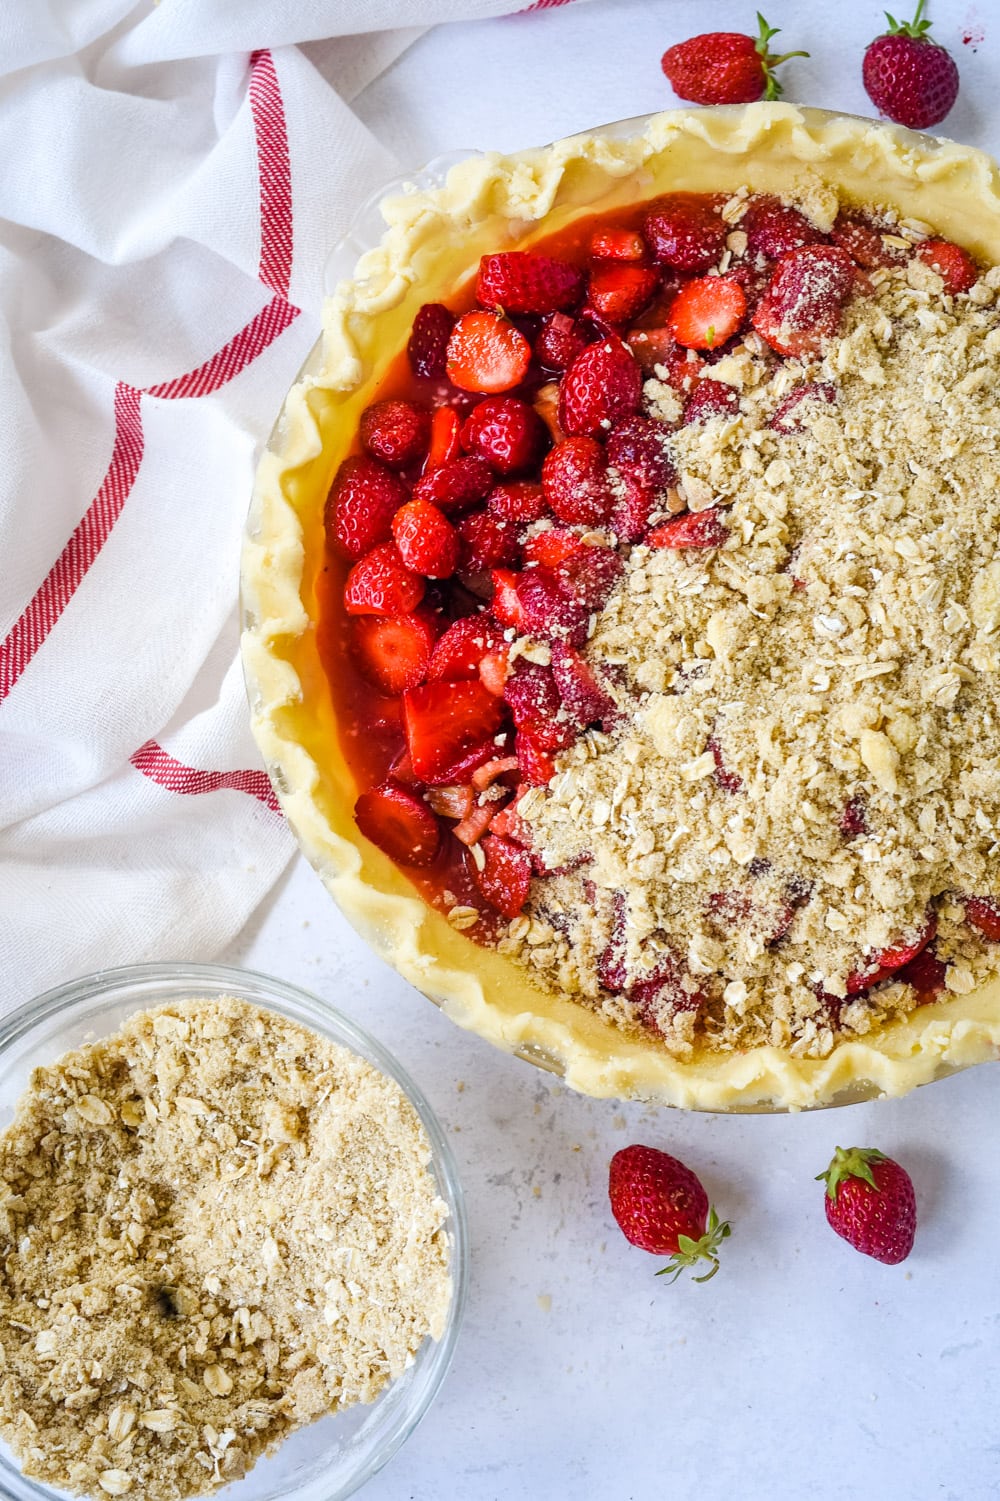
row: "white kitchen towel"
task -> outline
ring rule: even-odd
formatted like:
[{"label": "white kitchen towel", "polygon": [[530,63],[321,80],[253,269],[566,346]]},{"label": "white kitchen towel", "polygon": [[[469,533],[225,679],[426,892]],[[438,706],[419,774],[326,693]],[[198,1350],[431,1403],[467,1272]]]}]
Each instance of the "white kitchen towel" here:
[{"label": "white kitchen towel", "polygon": [[396,169],[393,159],[351,111],[349,101],[427,26],[518,10],[509,0],[249,0],[73,0],[5,0],[0,16],[0,556],[0,1013],[49,986],[96,968],[148,959],[209,959],[231,939],[279,876],[294,848],[250,737],[237,652],[237,560],[255,460],[281,399],[317,334],[324,261],[359,203]]}]

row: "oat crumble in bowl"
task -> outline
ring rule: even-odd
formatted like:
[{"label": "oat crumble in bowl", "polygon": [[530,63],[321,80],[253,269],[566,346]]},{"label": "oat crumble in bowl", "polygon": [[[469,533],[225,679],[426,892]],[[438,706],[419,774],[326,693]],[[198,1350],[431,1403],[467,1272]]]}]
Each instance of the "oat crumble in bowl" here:
[{"label": "oat crumble in bowl", "polygon": [[[311,996],[252,975],[203,967],[149,966],[107,973],[56,992],[4,1023],[0,1040],[0,1077],[7,1100],[25,1080],[12,1121],[0,1136],[0,1237],[4,1245],[0,1297],[0,1436],[15,1454],[18,1473],[0,1453],[0,1478],[14,1497],[33,1495],[32,1481],[97,1498],[131,1495],[169,1501],[210,1492],[250,1475],[253,1496],[341,1497],[381,1465],[415,1424],[445,1374],[465,1286],[461,1205],[437,1126],[409,1082],[369,1041]],[[49,1064],[56,1037],[78,1044]]]},{"label": "oat crumble in bowl", "polygon": [[[255,519],[269,556],[248,545],[250,681],[280,689],[256,699],[257,729],[299,837],[344,905],[414,981],[497,1042],[541,1047],[580,1087],[713,1106],[822,1103],[858,1085],[894,1092],[993,1050],[1000,1036],[995,980],[1000,968],[1000,889],[994,862],[1000,802],[997,382],[1000,216],[984,157],[880,127],[777,106],[656,117],[625,143],[583,137],[522,161],[493,161],[411,204],[390,205],[388,238],[332,301],[321,373],[293,392],[284,420],[300,447],[263,465]],[[327,703],[308,680],[299,711],[263,658],[296,659],[259,642],[296,629],[293,610],[266,621],[293,538],[307,540],[296,598],[316,627],[315,658],[329,680]],[[466,276],[433,264],[433,213],[463,226]],[[373,844],[429,903],[409,935]],[[319,563],[315,503],[299,480],[311,456],[302,406],[322,444]]]}]

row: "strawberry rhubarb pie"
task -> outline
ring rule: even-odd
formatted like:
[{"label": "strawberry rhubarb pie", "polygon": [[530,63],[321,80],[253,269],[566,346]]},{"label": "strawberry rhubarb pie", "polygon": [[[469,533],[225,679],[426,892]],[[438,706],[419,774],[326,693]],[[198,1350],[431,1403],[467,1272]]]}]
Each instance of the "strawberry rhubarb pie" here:
[{"label": "strawberry rhubarb pie", "polygon": [[[368,886],[367,922],[405,931],[411,978],[449,1001],[460,943],[485,989],[454,1009],[498,1040],[547,1048],[583,1088],[654,1093],[686,1104],[813,1103],[868,1080],[881,1090],[904,1087],[963,1057],[946,1025],[1000,973],[1000,552],[1000,268],[918,181],[919,150],[897,132],[760,105],[745,111],[659,117],[638,141],[565,143],[532,161],[492,162],[491,199],[475,175],[441,189],[453,220],[466,226],[466,262],[452,248],[437,279],[406,276],[368,367],[358,353],[359,299],[328,329],[326,378],[306,386],[326,468],[322,486],[284,486],[313,564],[296,563],[316,656],[292,719],[317,695],[326,707],[290,737],[314,765],[340,766],[332,795],[310,780],[309,804],[340,802],[341,857],[320,856],[334,887]],[[418,266],[442,226],[409,205],[380,254],[408,236]],[[283,792],[296,793],[287,755],[262,735]],[[1000,1036],[972,1007],[977,1058]],[[375,875],[358,874],[358,850],[382,860]],[[277,471],[302,476],[305,449]],[[484,1024],[505,1006],[517,1027]]]}]

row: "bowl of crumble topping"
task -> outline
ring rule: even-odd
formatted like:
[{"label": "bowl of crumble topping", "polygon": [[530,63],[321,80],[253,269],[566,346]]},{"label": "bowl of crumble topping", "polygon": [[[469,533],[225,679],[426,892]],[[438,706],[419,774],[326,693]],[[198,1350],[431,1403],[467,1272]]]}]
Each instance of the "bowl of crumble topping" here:
[{"label": "bowl of crumble topping", "polygon": [[4,1378],[0,1386],[0,1496],[12,1501],[71,1495],[175,1501],[225,1490],[236,1501],[331,1501],[351,1495],[396,1452],[431,1404],[451,1363],[466,1294],[468,1247],[462,1193],[445,1136],[416,1086],[382,1046],[323,1000],[273,978],[219,966],[157,964],[105,971],[50,991],[0,1022],[0,1237]]},{"label": "bowl of crumble topping", "polygon": [[996,1055],[1000,1036],[1000,717],[1000,407],[1000,205],[993,164],[981,152],[886,125],[779,103],[660,114],[599,129],[530,153],[458,157],[379,201],[341,248],[320,342],[287,400],[259,472],[243,556],[244,659],[255,732],[292,829],[344,912],[390,962],[460,1023],[564,1076],[575,1089],[707,1109],[800,1109],[896,1093]]}]

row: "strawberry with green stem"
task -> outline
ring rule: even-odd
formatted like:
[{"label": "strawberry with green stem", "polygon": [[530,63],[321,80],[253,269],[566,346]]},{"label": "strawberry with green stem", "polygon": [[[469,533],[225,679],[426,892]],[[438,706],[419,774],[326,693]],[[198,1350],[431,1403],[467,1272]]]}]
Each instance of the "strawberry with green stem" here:
[{"label": "strawberry with green stem", "polygon": [[698,35],[667,49],[661,60],[662,69],[678,97],[702,105],[750,103],[760,99],[775,100],[782,94],[782,85],[773,72],[779,65],[794,57],[809,57],[808,53],[799,50],[777,55],[770,53],[769,44],[779,29],[770,27],[758,11],[757,16],[759,31],[757,37],[731,32],[715,32]]},{"label": "strawberry with green stem", "polygon": [[672,1274],[670,1280],[674,1282],[683,1270],[709,1263],[709,1270],[693,1280],[707,1282],[719,1269],[718,1248],[731,1232],[730,1223],[720,1220],[697,1176],[682,1162],[657,1148],[634,1144],[614,1154],[609,1169],[609,1197],[613,1216],[628,1241],[654,1255],[669,1255],[672,1260],[655,1275]]},{"label": "strawberry with green stem", "polygon": [[827,1221],[837,1234],[863,1253],[890,1266],[905,1260],[912,1248],[916,1229],[916,1205],[912,1180],[901,1165],[876,1149],[855,1147],[847,1149],[837,1147],[831,1163],[816,1179],[827,1184],[824,1204]]},{"label": "strawberry with green stem", "polygon": [[877,109],[893,121],[913,129],[925,129],[941,122],[954,105],[959,89],[958,69],[951,55],[928,35],[931,22],[922,18],[925,0],[920,0],[911,22],[898,22],[886,11],[889,30],[871,42],[864,55],[862,75],[865,89]]}]

